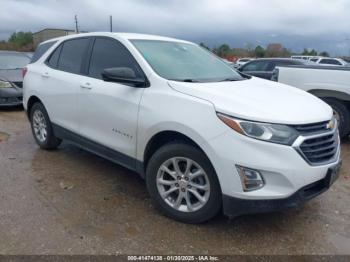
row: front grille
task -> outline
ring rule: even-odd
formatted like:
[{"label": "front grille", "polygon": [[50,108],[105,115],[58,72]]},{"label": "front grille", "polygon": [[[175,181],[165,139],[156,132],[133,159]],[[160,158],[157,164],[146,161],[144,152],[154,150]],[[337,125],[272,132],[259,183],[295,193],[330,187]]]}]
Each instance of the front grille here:
[{"label": "front grille", "polygon": [[13,84],[20,88],[23,88],[23,82],[13,82]]},{"label": "front grille", "polygon": [[312,123],[314,124],[297,125],[293,126],[294,128],[302,134],[304,134],[317,133],[322,132],[327,130],[327,124],[330,122],[328,121],[324,121],[326,122]]},{"label": "front grille", "polygon": [[338,137],[338,132],[334,132],[334,133],[316,137],[310,138],[305,139],[303,143],[299,147],[302,154],[306,159],[308,161],[312,164],[317,165],[325,163],[330,161],[334,159],[337,153],[339,144]]}]

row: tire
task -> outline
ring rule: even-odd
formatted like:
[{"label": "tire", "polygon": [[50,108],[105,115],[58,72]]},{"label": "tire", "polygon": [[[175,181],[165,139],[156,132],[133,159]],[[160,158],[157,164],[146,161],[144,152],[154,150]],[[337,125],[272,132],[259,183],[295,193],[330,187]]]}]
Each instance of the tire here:
[{"label": "tire", "polygon": [[339,122],[339,132],[340,138],[344,138],[349,135],[350,129],[350,113],[346,105],[342,102],[336,99],[331,98],[327,98],[326,97],[325,102],[331,106],[334,111],[335,116],[338,118]]},{"label": "tire", "polygon": [[[155,207],[169,217],[184,223],[202,223],[216,216],[221,209],[222,202],[221,195],[221,190],[216,173],[209,160],[201,150],[193,146],[182,143],[169,143],[157,150],[151,158],[148,163],[146,171],[146,184],[153,203]],[[164,185],[164,181],[172,185]],[[174,162],[179,167],[176,170]],[[173,190],[172,194],[167,192]],[[164,166],[168,168],[166,172]],[[166,197],[161,197],[162,193]],[[181,202],[177,201],[181,198]]]},{"label": "tire", "polygon": [[56,137],[55,136],[53,130],[52,125],[46,110],[42,103],[38,102],[33,105],[30,111],[30,119],[32,132],[35,140],[39,147],[46,150],[52,150],[57,148],[61,144],[62,140]]}]

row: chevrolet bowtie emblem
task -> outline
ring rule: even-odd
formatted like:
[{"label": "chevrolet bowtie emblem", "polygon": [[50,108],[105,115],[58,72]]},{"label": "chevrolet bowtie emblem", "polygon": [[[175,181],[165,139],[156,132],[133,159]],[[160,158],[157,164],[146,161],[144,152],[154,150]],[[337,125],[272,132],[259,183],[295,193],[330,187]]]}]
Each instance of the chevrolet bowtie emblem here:
[{"label": "chevrolet bowtie emblem", "polygon": [[326,128],[329,129],[333,129],[335,124],[333,120],[332,119],[329,123],[328,121]]}]

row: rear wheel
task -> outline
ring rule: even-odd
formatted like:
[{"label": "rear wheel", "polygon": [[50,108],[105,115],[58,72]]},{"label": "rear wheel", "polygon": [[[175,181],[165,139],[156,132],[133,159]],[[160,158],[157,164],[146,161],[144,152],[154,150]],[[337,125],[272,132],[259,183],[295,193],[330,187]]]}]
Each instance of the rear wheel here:
[{"label": "rear wheel", "polygon": [[342,102],[336,99],[330,98],[326,98],[325,101],[327,103],[332,107],[334,114],[334,115],[338,122],[339,126],[339,134],[341,138],[344,138],[349,135],[350,129],[350,114],[348,109],[346,105]]},{"label": "rear wheel", "polygon": [[165,215],[185,223],[198,223],[206,221],[215,216],[219,211],[221,207],[221,191],[216,174],[208,159],[202,151],[190,145],[178,143],[173,143],[164,146],[157,151],[151,158],[147,167],[146,176],[147,187],[155,206],[162,211]]},{"label": "rear wheel", "polygon": [[37,143],[42,149],[48,149],[46,150],[55,149],[61,144],[61,140],[55,137],[51,123],[48,115],[45,108],[42,104],[38,102],[33,105],[30,112],[30,117],[32,132],[35,139]]}]

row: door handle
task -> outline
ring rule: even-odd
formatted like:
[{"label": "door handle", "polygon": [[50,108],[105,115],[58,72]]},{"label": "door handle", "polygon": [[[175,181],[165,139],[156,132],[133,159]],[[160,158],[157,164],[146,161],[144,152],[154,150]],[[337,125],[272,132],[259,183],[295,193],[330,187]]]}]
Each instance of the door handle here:
[{"label": "door handle", "polygon": [[50,77],[48,72],[46,72],[41,75],[43,78],[49,78]]},{"label": "door handle", "polygon": [[88,89],[88,90],[92,89],[91,84],[89,83],[84,83],[86,84],[81,84],[80,87],[84,89]]}]

